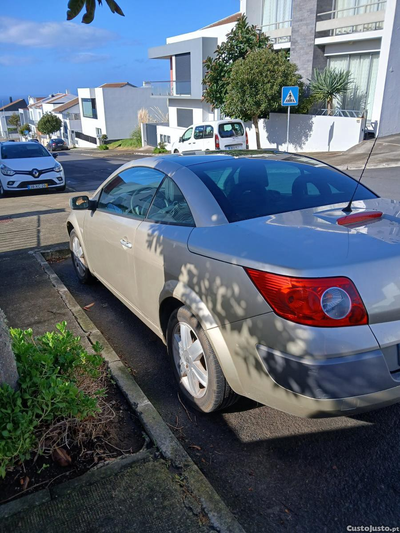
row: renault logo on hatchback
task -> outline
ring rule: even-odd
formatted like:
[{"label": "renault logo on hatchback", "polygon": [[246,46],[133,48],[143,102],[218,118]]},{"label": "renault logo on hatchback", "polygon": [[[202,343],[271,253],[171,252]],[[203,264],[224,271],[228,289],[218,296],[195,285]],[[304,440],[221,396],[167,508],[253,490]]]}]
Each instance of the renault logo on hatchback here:
[{"label": "renault logo on hatchback", "polygon": [[32,174],[34,178],[38,178],[40,174],[39,170],[35,169],[33,169],[32,172]]}]

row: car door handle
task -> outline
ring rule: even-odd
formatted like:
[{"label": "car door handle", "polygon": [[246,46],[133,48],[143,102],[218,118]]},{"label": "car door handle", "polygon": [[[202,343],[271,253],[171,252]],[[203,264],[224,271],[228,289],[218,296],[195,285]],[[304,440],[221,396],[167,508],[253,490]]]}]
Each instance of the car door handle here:
[{"label": "car door handle", "polygon": [[132,248],[132,244],[128,241],[124,239],[121,239],[120,242],[123,247],[128,248]]}]

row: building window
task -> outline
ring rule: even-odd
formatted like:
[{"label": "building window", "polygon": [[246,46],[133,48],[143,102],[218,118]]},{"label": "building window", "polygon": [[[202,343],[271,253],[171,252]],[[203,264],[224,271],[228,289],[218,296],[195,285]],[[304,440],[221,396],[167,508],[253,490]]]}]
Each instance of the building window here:
[{"label": "building window", "polygon": [[83,98],[82,101],[82,106],[83,116],[87,118],[92,118],[97,119],[96,99],[94,98]]},{"label": "building window", "polygon": [[368,119],[370,118],[373,110],[376,83],[377,79],[379,60],[379,52],[375,53],[358,54],[335,56],[328,59],[328,67],[340,70],[349,70],[353,81],[353,84],[350,90],[342,96],[341,100],[336,102],[336,106],[345,110],[366,111]]},{"label": "building window", "polygon": [[100,128],[95,128],[96,133],[96,137],[101,137],[102,135],[102,129]]},{"label": "building window", "polygon": [[185,127],[185,128],[193,124],[193,110],[191,109],[183,109],[177,108],[177,126],[180,127]]},{"label": "building window", "polygon": [[262,23],[263,31],[268,32],[282,28],[286,28],[291,26],[292,14],[292,6],[293,0],[264,0],[263,5],[263,16]]},{"label": "building window", "polygon": [[191,95],[191,62],[190,53],[184,53],[175,55],[175,95]]}]

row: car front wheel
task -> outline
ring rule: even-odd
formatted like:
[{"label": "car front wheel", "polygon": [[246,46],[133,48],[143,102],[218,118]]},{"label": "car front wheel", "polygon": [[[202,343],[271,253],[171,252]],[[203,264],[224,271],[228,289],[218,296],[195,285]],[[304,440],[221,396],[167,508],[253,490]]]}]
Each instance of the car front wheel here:
[{"label": "car front wheel", "polygon": [[168,351],[176,380],[180,390],[187,402],[200,411],[208,413],[230,406],[238,399],[237,394],[233,392],[226,380],[212,347],[205,332],[197,319],[185,305],[172,313],[168,323],[167,336]]},{"label": "car front wheel", "polygon": [[72,230],[70,234],[70,247],[72,260],[74,269],[77,276],[79,280],[82,284],[87,284],[92,282],[94,278],[90,272],[86,261],[81,243],[77,234],[75,230]]}]

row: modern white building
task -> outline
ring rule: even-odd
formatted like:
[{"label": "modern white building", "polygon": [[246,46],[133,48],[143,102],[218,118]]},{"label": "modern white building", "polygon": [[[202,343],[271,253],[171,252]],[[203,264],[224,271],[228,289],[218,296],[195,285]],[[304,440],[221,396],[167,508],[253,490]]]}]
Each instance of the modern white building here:
[{"label": "modern white building", "polygon": [[96,147],[102,135],[107,135],[109,141],[129,138],[134,129],[138,126],[138,111],[144,108],[148,110],[150,116],[161,113],[167,115],[167,102],[165,98],[158,96],[152,97],[152,91],[150,86],[137,87],[127,82],[107,83],[95,88],[78,88],[78,94],[82,129],[80,134],[76,133],[75,136],[80,146]]},{"label": "modern white building", "polygon": [[1,107],[0,108],[0,140],[7,140],[11,139],[15,140],[19,140],[20,136],[17,128],[9,124],[9,120],[12,115],[16,114],[20,116],[20,121],[22,125],[22,123],[20,110],[27,110],[27,104],[25,100],[21,99],[13,101],[12,102],[11,98],[9,103]]},{"label": "modern white building", "polygon": [[[239,13],[194,32],[168,38],[166,44],[149,50],[149,58],[168,60],[170,65],[170,80],[162,82],[148,82],[154,95],[162,94],[168,98],[169,116],[169,128],[159,128],[159,136],[172,141],[190,124],[216,118],[219,113],[202,100],[204,68],[203,61],[212,54],[232,28],[241,13],[246,15],[249,22],[255,25],[272,39],[275,49],[288,49],[291,61],[296,64],[305,81],[310,79],[315,68],[322,69],[326,66],[350,70],[355,88],[344,96],[341,106],[336,109],[337,115],[358,120],[365,116],[370,127],[381,136],[400,133],[400,107],[397,103],[398,87],[400,83],[400,0],[241,0]],[[319,108],[318,113],[323,114],[324,110]]]},{"label": "modern white building", "polygon": [[75,97],[67,102],[54,108],[52,112],[55,115],[62,121],[62,127],[59,133],[55,135],[65,140],[66,143],[71,147],[77,145],[79,146],[79,141],[76,137],[76,132],[81,132],[81,119],[79,103],[79,98]]},{"label": "modern white building", "polygon": [[29,104],[28,107],[28,122],[31,128],[31,135],[37,137],[43,143],[48,143],[48,137],[40,133],[37,128],[37,124],[44,114],[49,112],[54,113],[55,109],[72,101],[77,99],[77,95],[73,95],[68,92],[63,93],[58,93],[52,94],[46,97],[28,97]]}]

